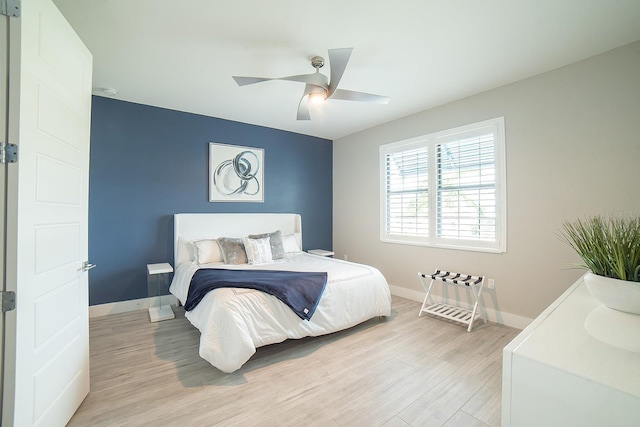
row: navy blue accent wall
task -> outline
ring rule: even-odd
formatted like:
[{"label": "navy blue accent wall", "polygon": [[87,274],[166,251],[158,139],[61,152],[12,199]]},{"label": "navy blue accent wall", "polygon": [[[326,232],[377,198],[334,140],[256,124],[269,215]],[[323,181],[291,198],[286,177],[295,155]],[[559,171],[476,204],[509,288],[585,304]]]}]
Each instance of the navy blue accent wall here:
[{"label": "navy blue accent wall", "polygon": [[[147,297],[146,263],[173,262],[173,214],[189,212],[239,212],[298,213],[302,215],[304,249],[317,248],[332,249],[332,141],[279,130],[94,96],[92,110],[89,211],[89,260],[98,266],[90,272],[90,305],[94,305]],[[208,150],[210,142],[264,148],[264,203],[208,202]]]}]

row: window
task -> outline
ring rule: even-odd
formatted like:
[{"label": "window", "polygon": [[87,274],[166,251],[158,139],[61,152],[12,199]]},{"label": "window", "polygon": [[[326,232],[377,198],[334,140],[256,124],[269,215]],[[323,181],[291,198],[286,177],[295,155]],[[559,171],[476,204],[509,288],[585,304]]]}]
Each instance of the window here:
[{"label": "window", "polygon": [[482,122],[381,146],[380,151],[381,183],[381,240],[386,242],[401,243],[493,252],[506,252],[506,193],[504,147],[504,117]]}]

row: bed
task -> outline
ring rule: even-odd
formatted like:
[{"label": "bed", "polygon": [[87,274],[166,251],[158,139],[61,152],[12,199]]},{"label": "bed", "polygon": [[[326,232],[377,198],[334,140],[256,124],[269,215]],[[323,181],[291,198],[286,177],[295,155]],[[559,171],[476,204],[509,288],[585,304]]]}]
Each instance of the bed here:
[{"label": "bed", "polygon": [[[380,272],[374,267],[306,253],[302,251],[302,223],[298,214],[175,214],[174,219],[174,256],[176,268],[170,291],[184,305],[187,298],[192,277],[199,269],[259,270],[279,270],[299,272],[327,272],[326,285],[310,320],[303,320],[279,299],[272,295],[254,289],[222,288],[209,291],[194,308],[186,312],[186,317],[201,333],[199,351],[201,357],[223,372],[231,373],[240,368],[255,353],[256,348],[290,339],[324,335],[346,329],[378,316],[383,317],[390,315],[391,299],[388,284]],[[228,264],[234,261],[229,253],[220,250],[226,239],[251,237],[260,240],[269,235],[268,241],[278,241],[273,237],[277,233],[282,239],[284,252],[278,258],[266,263],[250,264],[246,263]],[[271,255],[276,255],[277,247]]]}]

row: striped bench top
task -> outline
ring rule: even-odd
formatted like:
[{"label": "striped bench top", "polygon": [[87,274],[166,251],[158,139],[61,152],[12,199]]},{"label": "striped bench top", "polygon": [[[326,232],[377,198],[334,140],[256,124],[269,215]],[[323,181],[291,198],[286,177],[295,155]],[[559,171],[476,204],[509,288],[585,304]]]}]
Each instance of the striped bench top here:
[{"label": "striped bench top", "polygon": [[482,282],[484,278],[483,276],[476,276],[458,273],[441,271],[442,270],[436,270],[432,275],[420,273],[423,278],[430,277],[434,280],[440,280],[444,282],[454,283],[455,284],[468,286],[472,285],[476,285]]}]

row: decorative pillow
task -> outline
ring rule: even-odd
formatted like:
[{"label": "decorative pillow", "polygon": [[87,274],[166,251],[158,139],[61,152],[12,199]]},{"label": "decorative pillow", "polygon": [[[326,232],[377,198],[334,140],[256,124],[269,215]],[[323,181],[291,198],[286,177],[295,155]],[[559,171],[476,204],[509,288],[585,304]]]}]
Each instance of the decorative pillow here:
[{"label": "decorative pillow", "polygon": [[285,253],[298,252],[302,251],[301,250],[297,238],[295,234],[288,234],[290,235],[286,235],[282,236],[283,244],[284,249]]},{"label": "decorative pillow", "polygon": [[249,264],[262,264],[271,263],[273,259],[271,250],[270,239],[269,237],[255,239],[251,238],[244,238],[243,240]]},{"label": "decorative pillow", "polygon": [[182,237],[178,237],[178,258],[176,261],[178,264],[185,261],[189,261],[191,262],[196,261],[197,258],[196,253],[196,249],[193,241],[186,239]]},{"label": "decorative pillow", "polygon": [[214,239],[209,239],[205,240],[200,240],[195,242],[196,252],[196,260],[198,264],[204,264],[215,263],[223,261],[223,259],[218,242]]},{"label": "decorative pillow", "polygon": [[285,251],[283,245],[282,234],[280,230],[274,232],[270,233],[266,233],[254,235],[249,235],[248,238],[253,239],[270,238],[270,243],[271,251],[273,259],[283,259]]},{"label": "decorative pillow", "polygon": [[217,239],[218,244],[221,252],[222,252],[223,260],[225,264],[247,264],[247,258],[242,238],[228,238],[222,237]]}]

